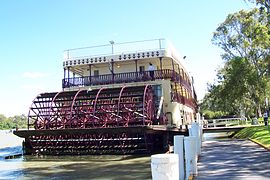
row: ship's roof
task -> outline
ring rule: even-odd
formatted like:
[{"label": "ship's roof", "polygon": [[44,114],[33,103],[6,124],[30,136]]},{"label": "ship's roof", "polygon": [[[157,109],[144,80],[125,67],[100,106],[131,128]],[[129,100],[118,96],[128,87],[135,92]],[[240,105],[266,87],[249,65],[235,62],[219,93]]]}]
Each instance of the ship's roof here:
[{"label": "ship's roof", "polygon": [[64,57],[63,66],[64,68],[69,67],[84,67],[91,64],[91,65],[104,64],[112,62],[126,62],[130,61],[147,59],[158,58],[172,58],[176,64],[180,64],[186,73],[189,73],[185,68],[185,64],[183,60],[183,56],[180,56],[179,54],[169,41],[164,39],[154,39],[150,40],[136,41],[131,42],[117,43],[110,41],[110,44],[78,48],[64,50]]}]

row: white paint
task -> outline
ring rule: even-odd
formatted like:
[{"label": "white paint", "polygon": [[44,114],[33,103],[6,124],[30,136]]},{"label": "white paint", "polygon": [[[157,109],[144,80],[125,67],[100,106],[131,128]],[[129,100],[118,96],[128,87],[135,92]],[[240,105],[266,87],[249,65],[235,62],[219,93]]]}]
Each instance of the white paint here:
[{"label": "white paint", "polygon": [[184,180],[185,172],[184,155],[184,136],[182,135],[176,135],[178,136],[174,136],[174,154],[178,154],[179,168],[179,178],[180,180]]},{"label": "white paint", "polygon": [[196,154],[198,157],[201,153],[201,146],[202,142],[200,141],[202,141],[201,136],[202,135],[201,132],[201,128],[199,124],[200,123],[194,122],[193,122],[190,129],[189,128],[189,132],[190,136],[192,136],[196,137]]},{"label": "white paint", "polygon": [[179,173],[178,171],[179,167],[178,154],[157,154],[151,156],[151,165],[152,179],[155,180],[179,180]]},{"label": "white paint", "polygon": [[187,178],[190,177],[188,176],[197,174],[197,169],[196,152],[196,137],[192,136],[188,136],[190,137],[184,137],[184,147],[185,151],[184,152],[185,156],[185,160],[186,174],[185,179],[189,179]]}]

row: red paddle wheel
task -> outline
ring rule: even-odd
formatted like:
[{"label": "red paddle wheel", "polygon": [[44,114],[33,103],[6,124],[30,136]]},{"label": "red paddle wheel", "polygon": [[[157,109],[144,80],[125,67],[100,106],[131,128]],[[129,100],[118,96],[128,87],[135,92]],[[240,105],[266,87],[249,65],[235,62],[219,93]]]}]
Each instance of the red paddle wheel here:
[{"label": "red paddle wheel", "polygon": [[147,84],[146,86],[138,86],[132,87],[126,86],[119,88],[103,88],[89,91],[89,90],[68,91],[55,93],[42,93],[35,98],[30,108],[28,118],[28,129],[35,128],[28,134],[25,145],[27,153],[37,154],[87,154],[122,153],[146,152],[151,151],[153,143],[151,140],[151,135],[146,134],[145,127],[153,124],[155,115],[153,87]]}]

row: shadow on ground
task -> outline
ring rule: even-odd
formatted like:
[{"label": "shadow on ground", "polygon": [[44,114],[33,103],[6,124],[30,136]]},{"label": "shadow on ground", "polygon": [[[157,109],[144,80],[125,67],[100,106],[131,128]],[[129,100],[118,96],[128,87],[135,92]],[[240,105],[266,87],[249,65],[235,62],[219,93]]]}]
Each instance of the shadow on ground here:
[{"label": "shadow on ground", "polygon": [[219,140],[215,141],[207,141],[203,143],[202,154],[199,161],[198,166],[198,170],[199,174],[196,178],[197,180],[206,179],[270,179],[270,152],[262,148],[256,144],[247,140]]}]

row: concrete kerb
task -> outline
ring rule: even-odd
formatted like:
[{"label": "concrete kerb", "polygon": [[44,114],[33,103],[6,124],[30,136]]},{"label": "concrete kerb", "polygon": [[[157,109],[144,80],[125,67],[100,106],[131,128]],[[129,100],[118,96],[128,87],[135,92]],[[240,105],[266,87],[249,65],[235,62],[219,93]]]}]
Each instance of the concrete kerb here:
[{"label": "concrete kerb", "polygon": [[268,147],[267,147],[258,141],[254,139],[248,138],[248,140],[252,141],[252,142],[257,144],[268,151],[270,151],[270,148]]}]

